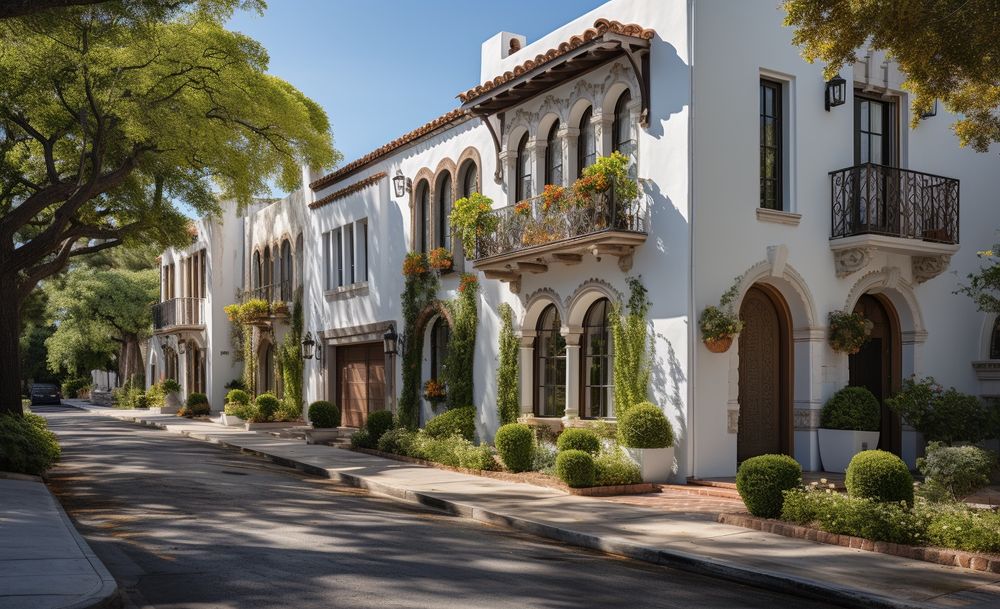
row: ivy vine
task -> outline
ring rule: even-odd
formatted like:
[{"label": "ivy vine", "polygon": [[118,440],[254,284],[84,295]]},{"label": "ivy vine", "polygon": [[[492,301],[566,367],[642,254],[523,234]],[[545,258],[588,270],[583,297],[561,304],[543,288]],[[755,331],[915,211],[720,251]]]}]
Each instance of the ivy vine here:
[{"label": "ivy vine", "polygon": [[442,372],[447,390],[448,408],[454,408],[473,406],[473,369],[476,333],[478,322],[477,304],[478,282],[474,274],[463,274],[460,280],[458,297],[453,301],[445,303],[452,317],[451,332]]},{"label": "ivy vine", "polygon": [[407,258],[407,264],[404,270],[404,290],[401,296],[401,302],[403,318],[403,333],[406,338],[406,344],[402,359],[402,386],[400,395],[397,421],[399,426],[413,430],[419,426],[419,412],[421,385],[421,364],[423,345],[423,336],[416,331],[417,322],[421,312],[434,301],[438,286],[437,274],[430,272],[423,254],[416,254],[424,258],[421,264],[414,264],[410,254]]},{"label": "ivy vine", "polygon": [[291,318],[291,328],[284,338],[282,344],[277,351],[278,356],[276,364],[280,371],[283,384],[284,399],[286,403],[295,414],[300,415],[302,410],[302,390],[304,362],[301,351],[303,324],[303,314],[301,300],[297,295],[293,303]]},{"label": "ivy vine", "polygon": [[616,416],[620,417],[631,407],[646,400],[651,376],[652,351],[648,336],[647,318],[650,304],[647,290],[638,277],[628,277],[627,281],[630,293],[627,304],[627,313],[623,311],[622,302],[617,302],[613,305],[609,320],[612,336],[614,353],[612,374],[613,378]]},{"label": "ivy vine", "polygon": [[503,302],[499,308],[501,323],[499,338],[497,379],[497,405],[498,417],[501,425],[516,422],[519,412],[518,396],[519,390],[519,366],[518,362],[519,344],[513,330],[513,311],[509,304]]}]

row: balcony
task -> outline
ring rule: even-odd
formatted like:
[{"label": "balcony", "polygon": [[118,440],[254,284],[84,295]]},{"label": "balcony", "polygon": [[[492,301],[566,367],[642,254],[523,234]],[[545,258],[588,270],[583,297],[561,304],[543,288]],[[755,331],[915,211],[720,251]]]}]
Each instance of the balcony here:
[{"label": "balcony", "polygon": [[615,256],[624,273],[631,268],[634,248],[646,241],[648,229],[647,205],[643,196],[631,201],[617,201],[611,191],[594,195],[586,206],[573,203],[560,207],[552,206],[547,209],[541,195],[514,205],[493,210],[484,224],[492,229],[477,236],[474,268],[483,271],[487,278],[509,282],[514,293],[520,292],[520,278],[525,273],[537,274],[547,272],[550,265],[558,263],[569,265],[581,263],[586,255],[592,255],[599,259],[605,256]]},{"label": "balcony", "polygon": [[166,332],[185,329],[200,330],[204,328],[205,318],[205,299],[185,297],[172,299],[153,305],[152,312],[154,332]]},{"label": "balcony", "polygon": [[262,286],[255,287],[245,290],[241,293],[241,301],[244,302],[255,299],[261,299],[270,303],[277,302],[289,303],[293,301],[293,290],[291,281],[283,281]]},{"label": "balcony", "polygon": [[929,280],[944,271],[959,246],[959,180],[910,170],[868,163],[831,172],[831,197],[832,207],[830,247],[834,251],[837,277],[845,277],[867,266],[875,253],[907,255],[911,257],[912,275],[917,283]]}]

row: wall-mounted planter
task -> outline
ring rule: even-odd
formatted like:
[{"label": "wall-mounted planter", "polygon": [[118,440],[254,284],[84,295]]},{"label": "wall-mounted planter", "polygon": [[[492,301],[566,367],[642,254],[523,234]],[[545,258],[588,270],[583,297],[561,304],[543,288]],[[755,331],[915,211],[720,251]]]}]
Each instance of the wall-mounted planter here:
[{"label": "wall-mounted planter", "polygon": [[639,467],[643,482],[668,482],[674,473],[674,447],[652,449],[632,448],[626,447],[625,450],[630,457]]},{"label": "wall-mounted planter", "polygon": [[723,353],[729,350],[734,340],[734,336],[724,336],[719,338],[706,338],[703,342],[708,350],[714,353]]},{"label": "wall-mounted planter", "polygon": [[877,448],[880,434],[878,431],[865,431],[839,430],[818,428],[819,450],[823,471],[835,473],[844,473],[853,456],[862,451]]}]

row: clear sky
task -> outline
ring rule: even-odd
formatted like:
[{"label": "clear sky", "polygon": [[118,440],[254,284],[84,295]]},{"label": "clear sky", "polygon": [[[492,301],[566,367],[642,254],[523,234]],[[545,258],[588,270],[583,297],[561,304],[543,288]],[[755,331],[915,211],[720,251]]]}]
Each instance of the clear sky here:
[{"label": "clear sky", "polygon": [[530,42],[602,4],[606,0],[499,0],[495,2],[444,0],[269,0],[265,15],[237,14],[228,26],[261,42],[270,54],[270,72],[290,82],[323,107],[331,119],[336,148],[342,152],[346,163],[458,106],[457,93],[479,84],[480,44],[501,30],[525,35]]}]

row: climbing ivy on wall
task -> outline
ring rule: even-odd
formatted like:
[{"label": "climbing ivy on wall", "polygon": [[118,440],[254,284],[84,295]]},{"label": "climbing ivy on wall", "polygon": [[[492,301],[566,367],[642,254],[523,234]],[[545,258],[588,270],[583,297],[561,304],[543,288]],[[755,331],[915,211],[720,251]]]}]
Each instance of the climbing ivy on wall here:
[{"label": "climbing ivy on wall", "polygon": [[518,362],[519,344],[513,330],[513,310],[507,303],[502,303],[499,308],[501,323],[499,338],[497,380],[497,408],[500,425],[516,422],[519,412],[518,396],[519,392],[519,367]]},{"label": "climbing ivy on wall", "polygon": [[620,417],[632,406],[640,402],[646,401],[651,374],[652,352],[648,334],[647,319],[650,303],[647,290],[638,277],[629,277],[627,281],[630,293],[627,304],[627,312],[623,311],[622,302],[616,302],[609,317],[614,353],[612,369],[616,417]]},{"label": "climbing ivy on wall", "polygon": [[438,286],[438,277],[430,271],[425,255],[420,253],[409,253],[404,261],[403,272],[405,279],[401,302],[403,317],[403,334],[406,340],[402,361],[402,385],[399,402],[397,422],[400,427],[415,429],[419,426],[419,414],[423,341],[422,333],[418,333],[416,327],[421,312],[434,301]]},{"label": "climbing ivy on wall", "polygon": [[277,362],[283,383],[284,399],[286,403],[295,414],[301,414],[302,406],[302,390],[304,361],[302,357],[301,348],[303,324],[303,314],[301,300],[297,295],[293,304],[290,330],[285,336],[281,346],[278,350]]},{"label": "climbing ivy on wall", "polygon": [[473,370],[476,334],[478,322],[477,304],[478,282],[475,275],[466,273],[461,276],[458,291],[458,297],[453,301],[446,303],[452,318],[451,332],[444,363],[443,374],[446,387],[449,408],[465,407],[474,405],[473,396]]}]

